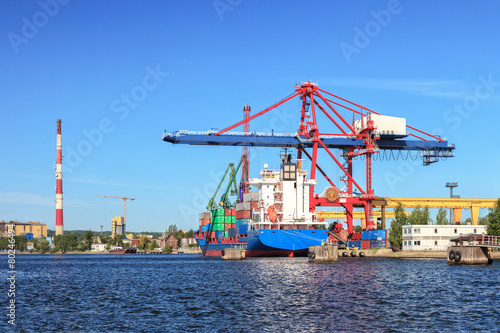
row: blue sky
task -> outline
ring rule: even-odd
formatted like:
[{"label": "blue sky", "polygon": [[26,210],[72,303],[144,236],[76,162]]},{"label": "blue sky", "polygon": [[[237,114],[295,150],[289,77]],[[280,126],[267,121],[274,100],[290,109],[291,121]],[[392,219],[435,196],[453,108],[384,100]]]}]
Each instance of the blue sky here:
[{"label": "blue sky", "polygon": [[[73,1],[61,0],[21,1],[8,0],[0,2],[0,157],[0,219],[25,221],[36,220],[47,223],[50,230],[55,228],[55,194],[56,120],[62,118],[64,217],[65,230],[75,229],[110,230],[111,218],[124,212],[122,200],[100,198],[96,194],[136,197],[127,206],[128,231],[164,231],[171,223],[185,229],[197,228],[197,213],[203,210],[228,163],[238,161],[242,149],[172,145],[162,141],[162,131],[222,129],[242,119],[242,107],[247,103],[257,112],[288,96],[296,83],[308,80],[318,81],[319,87],[386,115],[405,117],[409,125],[443,136],[456,145],[456,157],[428,166],[402,161],[374,162],[373,185],[378,196],[445,197],[449,195],[445,182],[456,181],[460,185],[454,192],[464,197],[500,198],[499,164],[496,127],[500,120],[500,70],[497,14],[500,9],[499,2],[441,1],[312,1],[305,6],[304,1]],[[295,132],[298,127],[300,104],[296,99],[250,123],[255,131]],[[250,176],[256,177],[263,163],[278,167],[278,150],[252,148]],[[330,160],[322,157],[323,167],[337,183],[340,173]],[[355,166],[355,176],[363,183],[364,165],[359,162]],[[318,177],[319,189],[327,183]],[[332,126],[324,122],[327,131]]]}]

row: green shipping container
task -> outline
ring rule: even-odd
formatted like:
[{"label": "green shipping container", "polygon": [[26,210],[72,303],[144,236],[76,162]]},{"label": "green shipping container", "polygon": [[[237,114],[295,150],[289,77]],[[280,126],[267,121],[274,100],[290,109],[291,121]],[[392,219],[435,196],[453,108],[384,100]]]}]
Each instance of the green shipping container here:
[{"label": "green shipping container", "polygon": [[231,216],[231,223],[234,223],[232,224],[236,223],[236,217],[235,216]]},{"label": "green shipping container", "polygon": [[232,220],[232,216],[225,216],[225,220],[224,223],[229,224],[233,222],[231,222]]},{"label": "green shipping container", "polygon": [[223,218],[224,214],[224,209],[222,208],[217,209],[213,210],[212,215],[213,216],[222,216]]},{"label": "green shipping container", "polygon": [[228,238],[228,231],[225,231],[225,238]]},{"label": "green shipping container", "polygon": [[212,219],[212,220],[214,224],[224,224],[225,222],[225,217],[223,216],[217,216]]},{"label": "green shipping container", "polygon": [[215,231],[224,231],[225,229],[224,224],[213,224],[212,230]]}]

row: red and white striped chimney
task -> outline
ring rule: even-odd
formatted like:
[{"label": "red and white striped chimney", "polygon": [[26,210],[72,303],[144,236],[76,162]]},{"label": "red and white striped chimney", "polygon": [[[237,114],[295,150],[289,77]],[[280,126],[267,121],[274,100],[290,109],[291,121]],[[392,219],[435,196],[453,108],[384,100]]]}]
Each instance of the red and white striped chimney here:
[{"label": "red and white striped chimney", "polygon": [[63,209],[62,174],[62,155],[61,132],[61,121],[59,118],[57,121],[57,150],[56,183],[56,235],[63,235]]}]

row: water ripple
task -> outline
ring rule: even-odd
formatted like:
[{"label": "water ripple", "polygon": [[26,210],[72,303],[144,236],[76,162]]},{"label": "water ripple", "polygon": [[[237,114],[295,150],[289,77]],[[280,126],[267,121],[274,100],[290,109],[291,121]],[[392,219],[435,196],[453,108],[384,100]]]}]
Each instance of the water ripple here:
[{"label": "water ripple", "polygon": [[[500,320],[500,311],[498,305],[498,288],[500,265],[496,262],[490,266],[448,266],[444,260],[421,260],[358,258],[343,258],[336,264],[311,264],[304,258],[252,258],[236,262],[198,256],[180,255],[120,256],[98,255],[74,255],[52,256],[21,255],[15,258],[18,271],[16,285],[16,326],[13,332],[278,332],[492,332]],[[7,304],[7,273],[3,270],[0,274],[5,290],[0,296],[0,304]],[[0,332],[11,328],[4,319],[0,324]]]}]

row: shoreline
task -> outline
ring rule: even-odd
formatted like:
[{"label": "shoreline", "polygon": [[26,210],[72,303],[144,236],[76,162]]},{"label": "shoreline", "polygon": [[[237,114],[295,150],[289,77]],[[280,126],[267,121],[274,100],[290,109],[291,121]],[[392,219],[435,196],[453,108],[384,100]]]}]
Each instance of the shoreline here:
[{"label": "shoreline", "polygon": [[[436,259],[447,259],[447,251],[418,251],[394,252],[390,249],[380,249],[375,253],[373,254],[369,252],[371,250],[360,250],[364,252],[365,252],[365,257],[370,258],[391,258],[414,259],[423,259],[427,258]],[[39,252],[16,251],[16,255],[60,255],[63,253],[55,253],[51,254],[47,252],[43,254]],[[96,255],[109,254],[108,252],[66,252],[65,255]],[[174,252],[169,253],[165,253],[165,255],[175,255],[180,254],[201,255],[201,253],[187,252],[180,253]],[[500,259],[500,251],[493,251],[491,255],[493,260]],[[343,251],[350,252],[350,250],[339,250],[339,258],[343,257],[340,255]],[[1,251],[0,255],[8,255],[8,251]],[[143,254],[137,254],[140,255],[144,255],[155,254],[153,253],[147,253]]]}]

